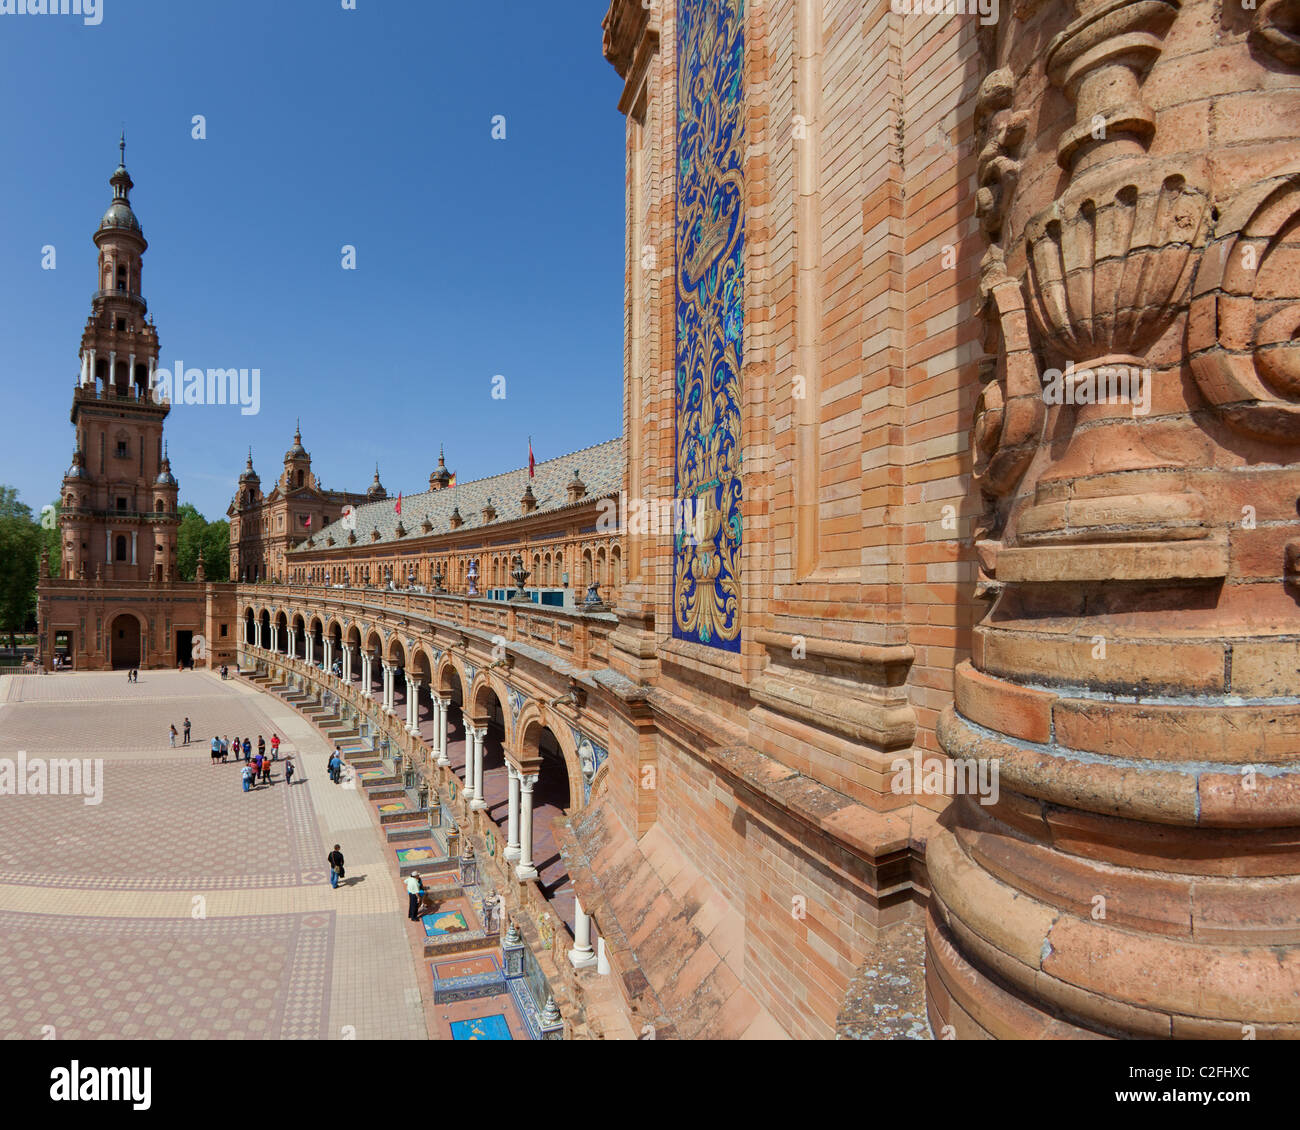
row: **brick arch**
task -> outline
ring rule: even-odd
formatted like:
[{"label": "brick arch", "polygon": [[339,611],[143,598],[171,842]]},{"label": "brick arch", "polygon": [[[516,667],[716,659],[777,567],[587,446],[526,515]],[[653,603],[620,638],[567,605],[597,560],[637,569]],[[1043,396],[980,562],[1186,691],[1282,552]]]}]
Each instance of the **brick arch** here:
[{"label": "brick arch", "polygon": [[403,641],[398,633],[394,632],[384,650],[385,657],[390,664],[396,662],[404,668],[407,663],[407,650]]},{"label": "brick arch", "polygon": [[447,697],[451,692],[452,688],[450,674],[454,673],[458,678],[463,699],[467,692],[469,683],[462,666],[456,658],[447,651],[443,656],[437,667],[435,679],[435,685],[440,696]]},{"label": "brick arch", "polygon": [[510,714],[508,697],[502,688],[496,685],[486,670],[480,670],[477,675],[466,699],[467,709],[471,722],[477,726],[485,725],[488,717],[486,702],[486,693],[490,691],[500,704],[507,731],[506,740],[509,741],[509,732]]},{"label": "brick arch", "polygon": [[408,660],[409,666],[413,677],[420,680],[422,684],[431,685],[435,668],[435,664],[428,648],[422,643],[417,640],[417,644]]},{"label": "brick arch", "polygon": [[373,656],[377,651],[382,654],[384,643],[382,632],[376,627],[372,625],[361,625],[363,643],[362,650],[365,654]]},{"label": "brick arch", "polygon": [[583,807],[583,781],[580,762],[568,723],[536,700],[529,698],[515,723],[513,748],[508,747],[508,757],[517,766],[537,766],[540,760],[538,739],[543,728],[549,729],[559,745],[568,776],[569,811],[575,811]]}]

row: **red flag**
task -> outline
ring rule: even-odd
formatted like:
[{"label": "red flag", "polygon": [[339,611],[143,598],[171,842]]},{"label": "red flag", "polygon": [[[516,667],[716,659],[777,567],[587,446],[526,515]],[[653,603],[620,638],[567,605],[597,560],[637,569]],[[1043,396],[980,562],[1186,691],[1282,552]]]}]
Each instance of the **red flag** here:
[{"label": "red flag", "polygon": [[529,437],[529,464],[528,462],[530,480],[535,476],[535,460],[531,442],[531,437]]},{"label": "red flag", "polygon": [[450,478],[448,485],[448,487],[455,487],[457,484],[457,476],[453,473]]},{"label": "red flag", "polygon": [[402,506],[402,495],[399,490],[399,495],[396,503],[395,512],[399,515],[401,514]]},{"label": "red flag", "polygon": [[310,528],[312,521],[311,516],[309,515],[304,518],[304,523],[307,528]]}]

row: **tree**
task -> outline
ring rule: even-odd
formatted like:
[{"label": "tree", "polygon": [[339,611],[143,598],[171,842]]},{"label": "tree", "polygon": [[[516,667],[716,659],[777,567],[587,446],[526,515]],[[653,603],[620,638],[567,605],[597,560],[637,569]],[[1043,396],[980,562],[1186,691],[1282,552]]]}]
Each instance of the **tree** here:
[{"label": "tree", "polygon": [[14,633],[34,627],[36,607],[36,588],[40,548],[42,544],[42,530],[33,518],[30,507],[20,502],[16,489],[0,485],[0,630],[8,632],[10,648],[14,646]]},{"label": "tree", "polygon": [[202,548],[206,580],[223,581],[228,580],[229,560],[229,523],[224,520],[208,523],[192,504],[186,503],[177,508],[180,519],[177,542],[177,564],[179,579],[192,582],[196,578],[198,554]]}]

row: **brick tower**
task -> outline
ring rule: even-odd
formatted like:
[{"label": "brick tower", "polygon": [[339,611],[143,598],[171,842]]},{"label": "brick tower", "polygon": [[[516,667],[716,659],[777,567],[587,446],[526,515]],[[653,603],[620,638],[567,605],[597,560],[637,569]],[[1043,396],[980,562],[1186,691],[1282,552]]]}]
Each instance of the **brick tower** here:
[{"label": "brick tower", "polygon": [[81,343],[81,364],[70,415],[75,432],[74,453],[61,487],[61,559],[55,576],[42,575],[38,585],[37,612],[40,662],[49,668],[56,657],[77,670],[165,667],[228,663],[233,657],[231,585],[181,581],[178,570],[178,484],[172,472],[162,433],[170,404],[155,395],[159,343],[142,294],[142,257],[148,245],[128,198],[133,185],[126,168],[124,137],[121,162],[110,179],[114,196],[93,237],[99,251],[97,285]]},{"label": "brick tower", "polygon": [[76,449],[62,489],[63,578],[100,577],[105,581],[171,581],[177,567],[177,484],[164,451],[163,426],[170,407],[153,399],[153,378],[159,350],[156,330],[146,321],[147,307],[142,291],[142,259],[148,245],[128,198],[133,183],[125,166],[125,141],[122,137],[120,163],[110,180],[114,196],[93,238],[99,250],[97,286],[81,344],[81,368],[70,416],[76,432]]}]

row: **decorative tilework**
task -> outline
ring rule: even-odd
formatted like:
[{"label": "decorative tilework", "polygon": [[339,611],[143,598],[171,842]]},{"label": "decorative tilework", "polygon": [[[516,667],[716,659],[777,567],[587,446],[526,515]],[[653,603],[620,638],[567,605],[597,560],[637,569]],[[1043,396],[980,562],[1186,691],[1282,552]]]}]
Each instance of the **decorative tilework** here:
[{"label": "decorative tilework", "polygon": [[674,535],[673,637],[732,652],[740,651],[741,467],[740,375],[743,338],[745,221],[743,82],[745,0],[679,0],[677,7],[677,59],[676,323],[675,478],[676,498],[695,506],[695,518]]},{"label": "decorative tilework", "polygon": [[465,932],[469,928],[464,913],[457,911],[427,915],[421,919],[427,937],[438,937]]},{"label": "decorative tilework", "polygon": [[593,782],[598,772],[609,756],[606,748],[594,742],[575,726],[570,726],[582,770],[584,797],[584,802],[589,802]]},{"label": "decorative tilework", "polygon": [[503,1014],[496,1014],[469,1020],[452,1022],[451,1027],[453,1040],[513,1040]]}]

